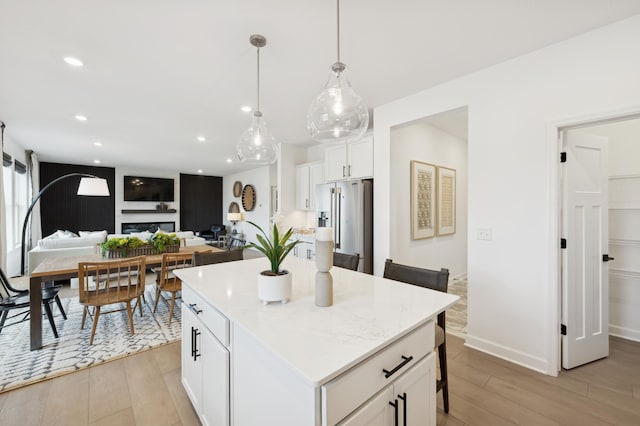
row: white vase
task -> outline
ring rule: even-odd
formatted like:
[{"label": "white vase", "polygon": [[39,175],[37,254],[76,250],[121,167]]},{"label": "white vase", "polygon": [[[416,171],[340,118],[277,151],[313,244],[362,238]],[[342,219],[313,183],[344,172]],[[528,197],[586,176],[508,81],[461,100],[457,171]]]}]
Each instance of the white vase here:
[{"label": "white vase", "polygon": [[264,275],[265,272],[271,273],[268,271],[263,271],[258,276],[258,297],[265,305],[270,302],[277,302],[286,303],[291,298],[292,288],[292,274],[287,271],[280,271],[284,274],[278,275]]}]

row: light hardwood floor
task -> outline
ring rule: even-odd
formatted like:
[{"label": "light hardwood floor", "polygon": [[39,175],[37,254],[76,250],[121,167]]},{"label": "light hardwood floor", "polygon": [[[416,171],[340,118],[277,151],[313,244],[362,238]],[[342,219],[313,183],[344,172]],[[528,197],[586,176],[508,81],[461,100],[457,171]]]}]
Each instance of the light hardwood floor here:
[{"label": "light hardwood floor", "polygon": [[[611,338],[611,357],[567,372],[563,371],[558,378],[546,376],[465,347],[462,340],[449,335],[447,340],[450,383],[450,414],[442,413],[442,396],[438,393],[438,425],[610,425],[640,425],[640,344]],[[5,393],[0,394],[0,425],[154,425],[199,425],[198,420],[180,381],[180,346],[179,342]]]}]

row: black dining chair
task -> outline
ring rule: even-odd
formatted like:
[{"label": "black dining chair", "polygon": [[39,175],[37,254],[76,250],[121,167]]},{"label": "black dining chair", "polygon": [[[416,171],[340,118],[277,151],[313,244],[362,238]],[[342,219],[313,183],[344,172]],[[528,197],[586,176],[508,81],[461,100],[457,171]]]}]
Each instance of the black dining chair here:
[{"label": "black dining chair", "polygon": [[[3,270],[0,267],[0,333],[3,328],[23,322],[28,320],[30,316],[30,301],[29,290],[18,290],[11,285]],[[67,318],[58,294],[61,287],[57,286],[42,288],[42,302],[54,335],[57,339],[59,337],[53,317],[51,303],[55,301],[65,321]],[[9,324],[6,324],[7,319],[21,318]]]},{"label": "black dining chair", "polygon": [[360,258],[358,252],[352,255],[340,253],[333,253],[333,266],[339,267],[352,270],[357,271],[359,263]]},{"label": "black dining chair", "polygon": [[[449,270],[444,268],[438,271],[393,263],[392,259],[386,259],[383,277],[394,280],[439,291],[446,293],[448,288]],[[441,378],[437,383],[437,391],[442,391],[444,409],[445,413],[449,413],[448,379],[446,353],[445,313],[444,311],[437,316],[437,324],[435,328],[435,347],[438,351]]]},{"label": "black dining chair", "polygon": [[193,253],[193,258],[192,262],[193,266],[197,266],[220,263],[234,261],[243,260],[243,250],[232,250],[228,251],[208,252],[197,252]]}]

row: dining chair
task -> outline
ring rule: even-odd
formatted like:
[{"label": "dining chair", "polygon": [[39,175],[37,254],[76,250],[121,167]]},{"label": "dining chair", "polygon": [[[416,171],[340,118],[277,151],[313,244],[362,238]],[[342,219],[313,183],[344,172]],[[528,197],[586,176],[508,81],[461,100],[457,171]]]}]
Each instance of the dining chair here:
[{"label": "dining chair", "polygon": [[197,266],[220,263],[243,260],[243,250],[232,250],[230,251],[206,252],[197,252],[193,253],[193,258],[192,260],[193,266]]},{"label": "dining chair", "polygon": [[[177,293],[181,291],[182,287],[182,281],[172,272],[176,269],[186,268],[192,266],[192,253],[163,253],[160,273],[156,281],[156,297],[154,305],[153,313],[156,313],[159,300],[162,298],[164,302],[168,304],[169,308],[169,325],[171,325]],[[170,302],[161,294],[165,292],[171,293]]]},{"label": "dining chair", "polygon": [[[438,271],[394,263],[390,258],[385,261],[385,266],[383,277],[394,280],[435,290],[447,293],[448,286],[449,270],[444,268]],[[438,315],[435,330],[435,347],[438,351],[440,370],[440,380],[437,381],[437,391],[442,391],[444,409],[445,413],[449,413],[448,380],[446,352],[445,313],[444,311]]]},{"label": "dining chair", "polygon": [[357,271],[360,258],[358,252],[352,255],[348,254],[338,253],[337,252],[333,254],[333,266],[339,267],[352,270]]},{"label": "dining chair", "polygon": [[[84,306],[81,329],[84,328],[86,318],[88,314],[93,320],[90,342],[92,346],[100,314],[119,312],[126,309],[128,314],[131,335],[135,334],[133,322],[133,313],[135,305],[132,310],[131,301],[136,300],[139,306],[145,289],[146,261],[146,256],[130,257],[114,261],[105,261],[83,262],[79,263],[79,302]],[[101,310],[102,306],[125,303],[126,307],[105,312]],[[89,308],[94,308],[93,314]]]},{"label": "dining chair", "polygon": [[[26,321],[30,318],[30,301],[29,290],[20,290],[13,287],[2,269],[0,267],[0,332],[5,328]],[[42,289],[42,302],[53,333],[56,338],[60,337],[55,324],[51,307],[51,303],[55,301],[65,321],[67,318],[58,294],[60,286],[52,286]],[[21,317],[21,318],[6,325],[6,320]]]}]

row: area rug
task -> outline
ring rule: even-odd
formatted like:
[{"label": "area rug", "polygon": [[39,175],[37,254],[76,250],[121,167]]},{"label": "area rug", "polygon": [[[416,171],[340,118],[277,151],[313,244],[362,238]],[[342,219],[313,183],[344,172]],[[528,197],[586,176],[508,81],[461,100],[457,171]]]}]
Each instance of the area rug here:
[{"label": "area rug", "polygon": [[[128,316],[126,311],[101,315],[98,324],[93,345],[89,345],[92,323],[88,317],[84,330],[80,330],[83,308],[78,302],[78,297],[65,298],[61,299],[68,318],[65,322],[56,306],[54,310],[56,326],[60,337],[56,340],[47,319],[43,316],[43,349],[30,352],[29,321],[3,329],[0,335],[0,393],[8,390],[72,372],[131,354],[169,343],[180,339],[181,333],[180,302],[176,300],[176,306],[171,326],[168,325],[169,311],[167,304],[160,302],[156,314],[152,313],[155,296],[155,286],[147,285],[142,318],[137,308],[134,317],[135,334],[131,336],[129,328]],[[113,307],[107,306],[106,311]]]}]

